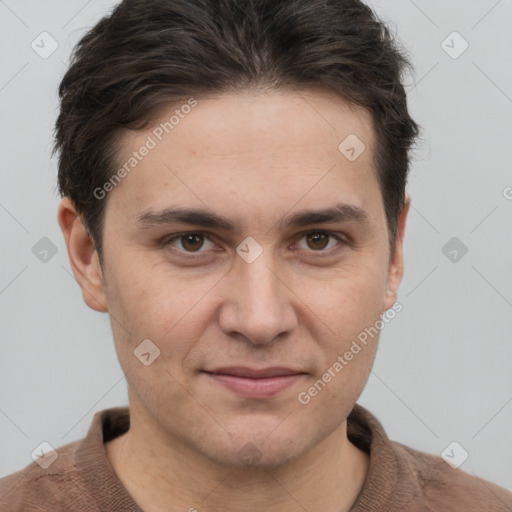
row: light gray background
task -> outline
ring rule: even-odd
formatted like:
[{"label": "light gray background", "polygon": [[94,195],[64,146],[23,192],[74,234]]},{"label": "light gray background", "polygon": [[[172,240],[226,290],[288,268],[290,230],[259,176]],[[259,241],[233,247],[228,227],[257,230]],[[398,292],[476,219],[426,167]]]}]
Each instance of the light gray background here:
[{"label": "light gray background", "polygon": [[[437,0],[388,0],[377,3],[376,11],[395,28],[412,57],[417,72],[407,80],[412,114],[424,130],[423,140],[416,151],[408,190],[412,200],[405,242],[405,275],[398,298],[405,309],[382,331],[381,344],[372,375],[359,402],[379,418],[391,438],[424,451],[439,454],[455,439],[470,455],[461,468],[512,490],[512,377],[511,373],[512,289],[512,199],[511,149],[512,137],[512,71],[510,65],[512,6],[511,0],[445,1]],[[126,384],[115,354],[108,317],[88,309],[71,274],[63,239],[57,224],[56,162],[50,158],[53,125],[57,111],[57,87],[74,43],[116,2],[104,0],[0,0],[1,66],[0,70],[1,158],[0,220],[2,228],[2,258],[0,283],[1,339],[0,380],[0,477],[30,464],[32,451],[43,440],[57,447],[85,436],[94,412],[108,407],[127,404]],[[440,44],[455,30],[469,43],[469,48],[455,60],[446,53]],[[42,31],[48,31],[60,47],[44,60],[30,46]],[[40,238],[47,237],[57,246],[58,253],[44,264],[31,251]],[[453,263],[440,250],[455,235],[469,248],[467,254]],[[449,41],[453,52],[461,48],[459,40]]]}]

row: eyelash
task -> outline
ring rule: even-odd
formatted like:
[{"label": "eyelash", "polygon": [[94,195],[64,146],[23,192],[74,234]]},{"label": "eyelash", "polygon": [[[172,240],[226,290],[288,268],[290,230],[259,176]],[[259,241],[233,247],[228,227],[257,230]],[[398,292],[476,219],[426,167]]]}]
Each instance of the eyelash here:
[{"label": "eyelash", "polygon": [[[338,241],[339,243],[336,247],[326,250],[321,249],[317,251],[311,250],[307,252],[316,253],[319,257],[332,255],[342,249],[342,246],[348,244],[346,240],[336,233],[328,230],[310,230],[300,234],[299,241],[308,235],[314,233],[326,235]],[[163,239],[161,245],[166,247],[176,240],[183,238],[189,235],[201,235],[213,243],[214,243],[208,235],[208,233],[200,231],[191,231],[189,232],[179,233]],[[195,252],[189,252],[185,250],[179,249],[172,247],[173,251],[176,251],[182,255],[186,253],[188,259],[195,258],[200,258],[205,251]]]}]

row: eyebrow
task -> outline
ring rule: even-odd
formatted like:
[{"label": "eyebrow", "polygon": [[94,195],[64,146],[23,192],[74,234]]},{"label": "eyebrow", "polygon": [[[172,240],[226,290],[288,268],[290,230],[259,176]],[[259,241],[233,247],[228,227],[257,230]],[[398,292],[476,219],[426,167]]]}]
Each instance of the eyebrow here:
[{"label": "eyebrow", "polygon": [[[226,217],[220,215],[207,210],[191,208],[172,207],[161,211],[145,211],[137,216],[136,223],[137,227],[144,228],[181,223],[210,228],[216,228],[231,232],[235,232],[240,223],[234,223]],[[300,228],[311,224],[356,221],[368,224],[370,218],[367,212],[358,206],[343,203],[339,203],[326,209],[316,210],[305,210],[286,216],[278,222],[279,227]]]}]

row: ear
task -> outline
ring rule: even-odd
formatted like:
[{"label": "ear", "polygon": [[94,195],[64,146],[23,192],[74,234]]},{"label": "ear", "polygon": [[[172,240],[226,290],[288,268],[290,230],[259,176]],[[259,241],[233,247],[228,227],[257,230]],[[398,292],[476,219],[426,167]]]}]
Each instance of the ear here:
[{"label": "ear", "polygon": [[403,266],[403,241],[405,230],[407,216],[410,206],[410,197],[406,194],[404,205],[398,216],[398,230],[396,238],[395,248],[393,252],[390,256],[390,261],[388,271],[386,295],[384,301],[384,310],[391,308],[396,301],[397,297],[397,292],[403,276],[404,267]]},{"label": "ear", "polygon": [[71,267],[74,275],[82,291],[82,295],[85,302],[89,307],[99,312],[107,312],[108,310],[105,296],[103,275],[98,256],[93,240],[83,225],[82,220],[70,198],[64,197],[60,203],[58,209],[58,221],[64,237]]}]

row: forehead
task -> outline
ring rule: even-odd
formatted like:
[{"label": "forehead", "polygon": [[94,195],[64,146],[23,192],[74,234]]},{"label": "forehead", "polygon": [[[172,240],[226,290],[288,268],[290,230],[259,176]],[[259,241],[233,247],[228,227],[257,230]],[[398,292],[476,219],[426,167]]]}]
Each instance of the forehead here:
[{"label": "forehead", "polygon": [[[111,201],[125,198],[124,205],[134,214],[150,208],[162,209],[181,200],[188,206],[207,206],[217,211],[235,197],[243,198],[245,207],[265,209],[271,201],[273,208],[280,204],[287,210],[300,200],[302,208],[315,207],[319,200],[333,204],[342,201],[364,208],[369,189],[375,191],[377,182],[373,159],[374,138],[371,117],[367,111],[349,103],[336,93],[322,89],[310,89],[302,91],[245,92],[213,95],[185,100],[162,109],[149,127],[141,131],[127,133],[123,136],[117,164],[130,170],[113,191]],[[125,165],[134,159],[134,152],[139,154],[133,168]],[[141,158],[140,149],[150,147]]]},{"label": "forehead", "polygon": [[321,153],[328,147],[337,151],[339,143],[351,134],[358,135],[367,147],[373,145],[373,133],[371,116],[368,111],[347,101],[338,94],[323,88],[317,87],[300,91],[281,89],[270,91],[259,91],[247,90],[234,93],[213,94],[196,98],[189,98],[160,109],[147,130],[127,133],[123,140],[122,148],[129,151],[149,133],[159,145],[179,143],[182,149],[195,156],[199,147],[211,156],[224,156],[238,153],[257,152],[260,159],[264,154],[261,150],[269,151],[309,147],[313,151],[313,143]]}]

